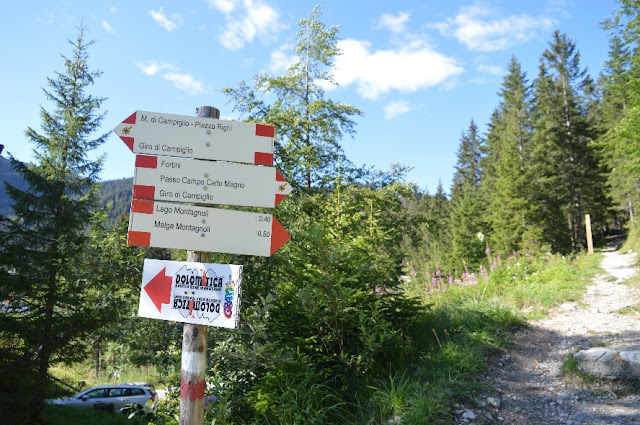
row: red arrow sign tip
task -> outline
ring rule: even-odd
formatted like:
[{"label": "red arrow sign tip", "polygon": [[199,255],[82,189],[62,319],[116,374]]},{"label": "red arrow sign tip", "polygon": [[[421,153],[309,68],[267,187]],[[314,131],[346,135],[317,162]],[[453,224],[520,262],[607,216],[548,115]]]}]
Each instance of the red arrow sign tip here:
[{"label": "red arrow sign tip", "polygon": [[172,276],[165,276],[166,268],[165,267],[143,287],[160,313],[162,304],[170,304],[172,282],[173,280]]},{"label": "red arrow sign tip", "polygon": [[272,255],[291,238],[290,236],[277,220],[276,220],[274,216],[272,224],[271,247],[271,255]]}]

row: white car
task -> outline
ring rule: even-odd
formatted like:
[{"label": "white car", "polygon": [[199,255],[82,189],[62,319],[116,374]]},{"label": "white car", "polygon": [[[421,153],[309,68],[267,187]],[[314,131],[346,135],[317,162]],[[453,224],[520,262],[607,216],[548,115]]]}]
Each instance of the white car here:
[{"label": "white car", "polygon": [[68,398],[47,400],[48,403],[54,404],[85,407],[90,407],[101,410],[107,410],[120,411],[128,405],[133,405],[144,412],[149,413],[154,411],[156,406],[156,394],[152,385],[144,384],[118,384],[114,385],[107,385],[92,387],[74,396]]}]

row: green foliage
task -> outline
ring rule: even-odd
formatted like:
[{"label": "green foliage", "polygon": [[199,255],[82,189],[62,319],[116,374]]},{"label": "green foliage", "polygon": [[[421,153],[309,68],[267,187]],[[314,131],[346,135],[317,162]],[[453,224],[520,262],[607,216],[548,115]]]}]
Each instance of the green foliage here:
[{"label": "green foliage", "polygon": [[132,198],[132,178],[125,178],[121,179],[100,182],[100,189],[98,201],[102,207],[107,207],[105,212],[107,215],[106,222],[107,228],[113,228],[116,224],[123,214],[127,214],[129,210]]},{"label": "green foliage", "polygon": [[283,361],[278,368],[270,371],[253,387],[249,394],[248,402],[255,410],[257,418],[256,423],[293,423],[302,425],[309,424],[345,423],[349,420],[343,416],[349,411],[345,408],[338,390],[333,386],[331,381],[326,381],[322,374],[317,369],[322,370],[322,365],[315,365],[308,359],[294,357],[288,361]]},{"label": "green foliage", "polygon": [[604,124],[603,129],[606,133],[599,139],[599,145],[609,168],[608,181],[611,188],[611,196],[618,208],[626,213],[632,227],[637,227],[636,211],[640,201],[640,165],[640,150],[638,142],[638,128],[640,128],[640,86],[637,81],[640,74],[640,57],[638,53],[637,42],[640,31],[640,7],[637,2],[626,0],[619,0],[620,6],[605,24],[605,29],[612,31],[609,56],[603,75],[603,110]]},{"label": "green foliage", "polygon": [[[583,218],[586,212],[603,218],[608,205],[604,192],[604,184],[598,151],[594,149],[593,140],[597,137],[598,119],[591,113],[595,94],[593,82],[580,65],[580,55],[574,42],[566,35],[556,31],[548,47],[542,54],[539,74],[534,84],[535,113],[534,120],[534,147],[532,151],[532,176],[535,176],[534,193],[541,206],[538,218],[543,230],[541,234],[554,251],[565,252],[582,249],[585,242]],[[601,230],[597,226],[595,234]]]},{"label": "green foliage", "polygon": [[[417,313],[417,304],[405,297],[398,287],[397,266],[402,258],[399,246],[411,223],[397,196],[409,189],[397,183],[378,190],[345,185],[327,196],[315,196],[314,212],[318,223],[300,226],[293,223],[294,237],[282,250],[281,264],[273,277],[277,282],[266,285],[272,292],[244,308],[242,329],[237,333],[219,332],[213,350],[217,363],[211,374],[215,381],[232,390],[214,394],[225,399],[236,417],[254,417],[285,422],[300,414],[300,406],[306,404],[315,411],[295,420],[346,417],[352,416],[366,380],[384,371],[389,363],[412,357],[412,348],[402,326]],[[286,203],[296,203],[295,197]]]},{"label": "green foliage", "polygon": [[487,140],[487,155],[484,160],[483,192],[487,199],[487,218],[491,227],[491,244],[495,252],[507,256],[513,252],[534,252],[541,249],[542,231],[534,219],[538,208],[534,201],[531,170],[532,166],[530,162],[532,146],[531,91],[525,75],[516,59],[512,57],[509,67],[509,74],[505,76],[501,92],[502,101],[493,115]]},{"label": "green foliage", "polygon": [[[435,195],[421,194],[420,199],[410,198],[407,203],[407,211],[417,219],[418,230],[417,238],[405,241],[406,274],[412,279],[430,281],[432,273],[435,274],[437,270],[444,271],[445,275],[455,268],[449,264],[451,248],[450,212],[451,204],[445,193],[441,184],[439,184]],[[412,295],[422,296],[420,292]]]},{"label": "green foliage", "polygon": [[485,143],[477,133],[477,126],[472,120],[467,132],[462,135],[458,152],[458,159],[453,180],[449,225],[451,240],[451,250],[448,254],[447,262],[450,268],[446,271],[462,270],[467,266],[476,268],[484,257],[485,236],[487,227],[485,216],[486,205],[480,184],[483,173],[482,166]]},{"label": "green foliage", "polygon": [[383,423],[389,421],[393,423],[417,424],[432,423],[446,416],[447,412],[443,407],[443,397],[439,396],[438,392],[427,383],[422,383],[418,380],[408,378],[405,371],[401,375],[390,375],[387,380],[380,380],[376,385],[371,387],[372,391],[370,401],[374,407],[376,423]]},{"label": "green foliage", "polygon": [[485,238],[486,224],[483,213],[484,208],[479,189],[467,183],[460,191],[458,197],[453,200],[450,218],[451,238],[451,249],[448,263],[451,267],[450,271],[462,271],[466,268],[477,269],[486,257],[485,248],[488,242]]}]

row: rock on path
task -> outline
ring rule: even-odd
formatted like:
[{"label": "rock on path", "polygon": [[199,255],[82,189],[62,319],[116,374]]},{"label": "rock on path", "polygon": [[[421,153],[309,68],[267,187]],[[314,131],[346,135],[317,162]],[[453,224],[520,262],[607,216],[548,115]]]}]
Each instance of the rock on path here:
[{"label": "rock on path", "polygon": [[454,421],[458,424],[502,424],[525,425],[531,424],[558,425],[569,425],[640,424],[640,382],[635,381],[635,385],[618,381],[599,380],[590,384],[575,382],[562,378],[562,366],[569,356],[581,350],[599,346],[613,346],[625,350],[640,350],[640,314],[620,315],[618,310],[640,303],[640,290],[619,284],[636,273],[637,253],[621,253],[612,246],[603,251],[604,257],[600,265],[606,274],[596,276],[583,298],[582,303],[567,303],[560,306],[545,319],[530,323],[530,327],[515,334],[513,351],[503,355],[492,364],[486,378],[492,381],[497,392],[486,396],[478,402],[481,407],[465,406],[476,414],[476,419],[472,420],[460,416]]}]

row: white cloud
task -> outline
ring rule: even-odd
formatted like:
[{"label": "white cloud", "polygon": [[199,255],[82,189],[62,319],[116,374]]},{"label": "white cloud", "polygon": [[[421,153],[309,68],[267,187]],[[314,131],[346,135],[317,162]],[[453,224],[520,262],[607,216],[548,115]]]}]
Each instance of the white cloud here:
[{"label": "white cloud", "polygon": [[45,11],[41,13],[41,15],[36,18],[37,22],[41,23],[42,24],[53,24],[55,20],[55,16],[51,13],[47,11]]},{"label": "white cloud", "polygon": [[477,67],[478,71],[492,75],[498,76],[502,76],[506,73],[505,69],[501,66],[495,65],[481,65]]},{"label": "white cloud", "polygon": [[104,20],[102,20],[101,24],[103,28],[104,29],[108,32],[110,33],[114,33],[114,31],[111,25],[108,21]]},{"label": "white cloud", "polygon": [[151,16],[160,26],[168,31],[172,31],[183,24],[183,19],[179,14],[174,14],[169,17],[165,14],[164,10],[162,7],[158,10],[150,10],[149,13]]},{"label": "white cloud", "polygon": [[[447,83],[451,78],[462,73],[463,69],[459,66],[455,60],[437,52],[421,41],[416,41],[409,43],[397,50],[382,50],[372,51],[370,42],[351,39],[339,41],[338,46],[344,53],[336,58],[334,76],[336,83],[343,86],[355,84],[358,92],[363,98],[374,99],[393,90],[398,90],[404,92],[412,92],[429,87]],[[331,89],[332,85],[324,88]]]},{"label": "white cloud", "polygon": [[147,64],[143,63],[137,63],[136,65],[140,71],[149,76],[154,76],[159,70],[164,69],[164,70],[173,69],[173,66],[169,64],[161,64],[155,61],[152,61]]},{"label": "white cloud", "polygon": [[195,79],[191,74],[180,72],[179,68],[167,63],[159,63],[155,61],[152,61],[146,64],[144,63],[137,63],[136,65],[141,72],[148,76],[152,77],[158,74],[163,79],[169,81],[177,88],[188,92],[194,96],[201,94],[205,92],[204,84],[200,81]]},{"label": "white cloud", "polygon": [[406,24],[408,20],[410,15],[405,12],[401,12],[396,16],[389,14],[382,14],[380,18],[378,23],[378,27],[382,28],[386,28],[396,33],[400,33],[406,31]]},{"label": "white cloud", "polygon": [[219,40],[225,48],[232,50],[237,50],[243,47],[248,43],[258,38],[263,40],[273,38],[274,34],[282,29],[283,25],[279,21],[280,17],[277,11],[262,0],[209,0],[209,6],[225,14],[226,18],[226,23],[223,31],[220,35]]},{"label": "white cloud", "polygon": [[192,75],[186,73],[172,72],[168,72],[161,75],[162,78],[169,81],[173,83],[176,88],[187,91],[194,96],[204,93],[204,86],[202,82],[194,79]]},{"label": "white cloud", "polygon": [[471,51],[499,51],[525,42],[535,37],[539,31],[546,31],[552,28],[555,22],[551,19],[544,17],[532,17],[523,14],[510,16],[505,18],[493,18],[497,13],[484,7],[476,6],[470,6],[462,9],[455,18],[431,25],[445,35],[453,35]]},{"label": "white cloud", "polygon": [[116,14],[118,11],[118,10],[115,6],[111,6],[109,9],[109,10],[112,14]]},{"label": "white cloud", "polygon": [[402,114],[409,112],[412,109],[407,101],[394,101],[387,104],[384,108],[385,120],[390,120]]},{"label": "white cloud", "polygon": [[269,69],[272,73],[277,74],[286,72],[297,60],[297,55],[288,53],[292,50],[293,46],[289,45],[284,45],[271,52],[270,57]]},{"label": "white cloud", "polygon": [[235,9],[239,2],[238,0],[209,0],[208,2],[210,7],[218,10],[225,14],[229,14]]}]

